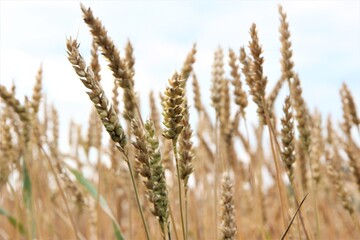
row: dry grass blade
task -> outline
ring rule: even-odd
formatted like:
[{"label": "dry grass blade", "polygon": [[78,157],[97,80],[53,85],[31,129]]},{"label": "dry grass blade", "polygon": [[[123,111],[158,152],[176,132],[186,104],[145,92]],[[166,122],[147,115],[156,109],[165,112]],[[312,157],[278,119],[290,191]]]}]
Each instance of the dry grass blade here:
[{"label": "dry grass blade", "polygon": [[300,210],[300,209],[305,201],[308,195],[307,193],[302,200],[297,208],[297,209],[287,227],[284,233],[281,238],[281,240],[285,239],[285,238],[293,223],[293,220],[294,222],[296,216]]}]

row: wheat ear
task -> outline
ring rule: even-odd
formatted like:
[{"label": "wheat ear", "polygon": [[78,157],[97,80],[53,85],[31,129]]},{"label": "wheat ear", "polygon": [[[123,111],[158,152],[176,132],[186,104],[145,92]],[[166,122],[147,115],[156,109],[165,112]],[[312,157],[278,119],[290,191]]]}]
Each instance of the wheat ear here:
[{"label": "wheat ear", "polygon": [[184,127],[182,123],[183,117],[183,104],[185,92],[184,90],[185,82],[176,72],[169,81],[168,80],[169,85],[166,89],[164,94],[162,103],[163,107],[163,113],[164,119],[163,123],[165,127],[163,134],[164,137],[172,140],[174,154],[176,165],[177,172],[180,207],[180,213],[181,217],[182,229],[184,239],[187,239],[186,229],[185,226],[183,209],[181,183],[180,164],[177,149],[177,145],[178,137]]},{"label": "wheat ear", "polygon": [[289,177],[290,181],[293,182],[294,174],[293,166],[296,158],[295,157],[294,152],[295,148],[294,143],[294,133],[292,115],[290,107],[291,107],[290,98],[289,96],[285,98],[285,103],[283,108],[284,116],[281,120],[282,127],[281,132],[282,137],[283,149],[281,153],[283,162],[286,167]]},{"label": "wheat ear", "polygon": [[235,208],[234,193],[232,181],[230,179],[229,174],[225,173],[222,180],[221,204],[222,208],[221,217],[222,220],[221,225],[221,234],[220,239],[223,240],[235,240],[236,238],[237,228],[235,220]]}]

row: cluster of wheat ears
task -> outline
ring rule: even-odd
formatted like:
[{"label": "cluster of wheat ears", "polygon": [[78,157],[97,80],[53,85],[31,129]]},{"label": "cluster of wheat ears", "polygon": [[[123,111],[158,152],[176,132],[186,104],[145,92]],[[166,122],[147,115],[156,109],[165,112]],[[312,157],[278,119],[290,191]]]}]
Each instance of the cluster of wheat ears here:
[{"label": "cluster of wheat ears", "polygon": [[[212,76],[211,105],[217,116],[212,120],[201,98],[199,84],[193,69],[196,53],[196,44],[190,51],[180,71],[170,74],[166,89],[160,94],[162,108],[160,112],[153,92],[149,96],[150,118],[145,119],[141,116],[134,78],[135,61],[132,44],[128,42],[122,55],[110,37],[101,21],[93,15],[92,10],[81,5],[84,20],[90,29],[92,39],[91,62],[87,63],[80,53],[78,40],[70,37],[66,41],[67,58],[84,86],[93,106],[89,119],[89,126],[85,135],[80,125],[72,121],[69,128],[69,152],[61,152],[59,145],[59,119],[57,110],[46,102],[42,88],[42,67],[38,72],[32,95],[21,102],[16,97],[16,87],[8,88],[0,85],[0,239],[236,239],[356,239],[360,234],[359,214],[360,204],[360,149],[359,144],[360,122],[351,93],[344,82],[340,90],[343,117],[336,126],[329,117],[324,125],[320,113],[310,111],[302,95],[301,81],[294,69],[289,28],[286,15],[280,5],[281,77],[273,89],[266,94],[267,77],[263,71],[262,49],[255,24],[250,27],[250,40],[247,47],[241,47],[238,54],[229,48],[227,60],[231,71],[227,76],[224,70],[224,53],[220,47],[215,51]],[[111,99],[103,89],[102,80],[100,73],[99,52],[107,60],[114,82]],[[255,103],[259,121],[251,128],[247,127],[246,113],[249,95]],[[275,100],[283,102],[283,112],[277,116],[274,110]],[[198,115],[198,125],[190,126],[189,113]],[[281,88],[287,88],[288,95],[284,100],[277,97]],[[193,107],[188,102],[188,89],[193,89]],[[103,129],[111,136],[105,139]],[[121,91],[123,106],[118,100]]]}]

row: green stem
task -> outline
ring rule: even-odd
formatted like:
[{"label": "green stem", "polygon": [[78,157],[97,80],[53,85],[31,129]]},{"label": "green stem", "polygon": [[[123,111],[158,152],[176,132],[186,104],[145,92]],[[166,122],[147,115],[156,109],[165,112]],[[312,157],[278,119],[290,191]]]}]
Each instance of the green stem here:
[{"label": "green stem", "polygon": [[184,239],[186,240],[187,238],[187,236],[185,230],[185,226],[183,213],[182,200],[181,182],[180,176],[179,161],[177,155],[177,149],[176,142],[177,144],[177,140],[176,138],[172,140],[173,145],[173,149],[176,163],[177,176],[178,180],[178,186],[180,206],[180,213],[182,226],[183,238]]},{"label": "green stem", "polygon": [[137,187],[135,181],[133,172],[132,167],[132,165],[129,158],[128,158],[127,154],[124,153],[126,160],[130,173],[132,183],[135,194],[136,200],[138,207],[142,220],[145,230],[147,238],[147,240],[151,240],[149,230],[145,220],[144,216],[140,202]]}]

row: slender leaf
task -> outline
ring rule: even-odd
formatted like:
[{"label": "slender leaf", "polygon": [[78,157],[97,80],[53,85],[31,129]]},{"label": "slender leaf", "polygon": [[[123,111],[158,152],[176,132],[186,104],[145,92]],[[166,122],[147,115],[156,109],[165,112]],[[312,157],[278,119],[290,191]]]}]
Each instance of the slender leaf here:
[{"label": "slender leaf", "polygon": [[26,209],[27,216],[29,220],[29,226],[27,226],[32,228],[30,229],[32,238],[36,238],[36,234],[35,221],[33,213],[32,202],[32,185],[28,170],[28,168],[25,160],[23,159],[22,169],[23,177],[23,201],[25,205]]},{"label": "slender leaf", "polygon": [[122,240],[125,238],[123,238],[119,228],[117,224],[113,219],[112,222],[112,223],[116,239],[118,240]]},{"label": "slender leaf", "polygon": [[119,225],[108,204],[104,198],[100,195],[98,198],[98,193],[94,185],[90,182],[78,171],[74,169],[70,169],[70,170],[74,175],[79,183],[85,188],[92,197],[96,200],[98,199],[100,205],[106,214],[111,218],[114,229],[114,232],[117,240],[124,240]]},{"label": "slender leaf", "polygon": [[23,200],[25,205],[27,209],[31,209],[32,207],[32,186],[28,171],[25,161],[23,163]]},{"label": "slender leaf", "polygon": [[25,235],[26,235],[26,231],[23,225],[23,224],[18,221],[12,216],[7,211],[0,207],[0,215],[2,215],[6,217],[7,217],[7,218],[11,225],[12,225],[18,230],[20,234]]}]

